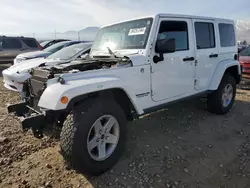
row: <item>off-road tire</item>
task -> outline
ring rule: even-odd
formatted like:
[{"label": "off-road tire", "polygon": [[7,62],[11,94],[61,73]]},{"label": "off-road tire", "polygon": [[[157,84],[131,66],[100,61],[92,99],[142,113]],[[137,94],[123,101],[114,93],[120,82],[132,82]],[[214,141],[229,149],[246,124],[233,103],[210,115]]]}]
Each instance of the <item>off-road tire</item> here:
[{"label": "off-road tire", "polygon": [[[209,112],[221,115],[226,114],[232,107],[234,103],[236,94],[236,82],[233,76],[229,74],[225,74],[222,79],[220,84],[217,90],[208,95],[207,106]],[[233,88],[233,95],[232,99],[230,103],[227,107],[224,107],[222,103],[222,97],[224,89],[227,84],[231,84]]]},{"label": "off-road tire", "polygon": [[[112,99],[96,98],[87,100],[80,104],[74,107],[70,114],[67,117],[62,128],[60,139],[61,152],[66,162],[69,166],[78,171],[85,174],[90,175],[99,175],[113,167],[119,159],[124,149],[126,138],[127,129],[126,122],[126,117],[124,112],[120,106]],[[87,139],[89,131],[94,122],[100,117],[105,114],[113,115],[117,120],[119,124],[120,133],[119,140],[115,149],[113,153],[106,159],[102,161],[97,161],[91,158],[88,152],[87,145]]]}]

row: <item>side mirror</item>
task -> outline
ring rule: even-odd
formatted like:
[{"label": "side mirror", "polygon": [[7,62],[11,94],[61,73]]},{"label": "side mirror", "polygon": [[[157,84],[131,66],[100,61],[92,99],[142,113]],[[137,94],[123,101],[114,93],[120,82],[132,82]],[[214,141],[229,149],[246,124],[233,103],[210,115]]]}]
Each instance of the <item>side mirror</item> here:
[{"label": "side mirror", "polygon": [[170,38],[172,39],[166,39],[158,40],[156,44],[156,52],[164,54],[165,53],[171,53],[175,52],[176,48],[176,42],[174,38]]},{"label": "side mirror", "polygon": [[174,38],[170,38],[172,39],[167,39],[157,40],[156,45],[155,51],[158,53],[159,53],[160,56],[154,56],[153,59],[154,63],[158,63],[159,61],[163,61],[164,59],[163,54],[166,53],[172,53],[176,51],[176,42]]}]

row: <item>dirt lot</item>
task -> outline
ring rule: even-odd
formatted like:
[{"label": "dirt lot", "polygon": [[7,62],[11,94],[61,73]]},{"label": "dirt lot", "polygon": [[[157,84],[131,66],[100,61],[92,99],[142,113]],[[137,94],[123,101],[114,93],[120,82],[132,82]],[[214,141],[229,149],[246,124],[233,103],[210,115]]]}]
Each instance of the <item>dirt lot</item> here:
[{"label": "dirt lot", "polygon": [[169,188],[188,187],[192,188],[199,187],[209,188],[220,187],[240,187],[238,188],[250,187],[250,105],[250,91],[244,90],[238,90],[236,103],[232,111],[228,114],[224,116],[217,116],[206,112],[204,103],[200,100],[196,100],[183,103],[174,106],[165,111],[160,112],[129,124],[129,131],[126,151],[121,159],[113,169],[99,177],[86,177],[71,170],[66,167],[59,152],[59,144],[57,139],[46,137],[41,140],[34,138],[30,132],[24,134],[21,130],[18,121],[12,117],[6,114],[5,105],[9,102],[13,103],[18,101],[18,97],[15,93],[8,91],[3,87],[1,78],[0,93],[0,179],[0,187],[49,187],[132,187],[165,187]]}]

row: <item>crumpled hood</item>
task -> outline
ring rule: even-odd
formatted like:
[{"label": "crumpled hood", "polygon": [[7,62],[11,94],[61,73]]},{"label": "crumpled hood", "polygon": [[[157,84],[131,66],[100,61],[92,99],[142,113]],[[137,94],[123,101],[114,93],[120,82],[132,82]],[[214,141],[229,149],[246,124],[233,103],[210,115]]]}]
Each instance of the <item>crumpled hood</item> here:
[{"label": "crumpled hood", "polygon": [[20,54],[16,57],[19,58],[24,58],[29,59],[41,57],[46,57],[50,55],[51,54],[50,52],[40,51],[32,51],[34,52],[29,52]]},{"label": "crumpled hood", "polygon": [[18,72],[20,73],[25,72],[29,72],[27,71],[33,68],[35,68],[42,64],[46,63],[46,66],[49,66],[58,64],[63,63],[63,61],[56,59],[50,59],[38,58],[36,59],[26,60],[21,63],[14,65],[13,65],[7,69],[10,70],[14,72]]}]

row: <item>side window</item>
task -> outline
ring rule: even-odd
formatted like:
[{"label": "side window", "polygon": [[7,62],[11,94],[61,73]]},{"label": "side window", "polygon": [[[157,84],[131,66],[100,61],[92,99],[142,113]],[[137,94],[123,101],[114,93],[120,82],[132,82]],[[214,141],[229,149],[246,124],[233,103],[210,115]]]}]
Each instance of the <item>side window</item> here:
[{"label": "side window", "polygon": [[215,46],[215,38],[214,29],[214,25],[213,23],[203,22],[195,22],[195,29],[196,39],[197,49],[201,49],[214,48]]},{"label": "side window", "polygon": [[235,46],[236,42],[235,39],[235,35],[234,26],[231,24],[220,23],[219,25],[220,41],[221,47],[224,47]]},{"label": "side window", "polygon": [[36,40],[31,39],[27,39],[23,38],[25,39],[21,39],[27,46],[33,48],[37,48],[38,46],[36,42],[34,41]]},{"label": "side window", "polygon": [[160,27],[157,40],[168,39],[174,38],[176,42],[176,51],[188,50],[189,49],[188,40],[188,29],[187,22],[183,21],[162,21]]},{"label": "side window", "polygon": [[22,47],[22,45],[18,39],[10,38],[5,38],[7,39],[2,39],[2,48],[5,49],[21,49]]}]

